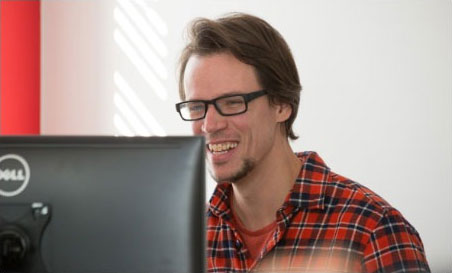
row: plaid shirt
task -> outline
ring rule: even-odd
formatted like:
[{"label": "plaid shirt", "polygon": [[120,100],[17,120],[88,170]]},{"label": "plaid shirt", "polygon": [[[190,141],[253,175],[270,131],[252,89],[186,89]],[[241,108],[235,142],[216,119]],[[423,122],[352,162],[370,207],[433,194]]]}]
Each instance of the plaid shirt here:
[{"label": "plaid shirt", "polygon": [[207,215],[207,260],[209,272],[381,272],[430,272],[418,232],[403,217],[400,212],[393,208],[383,199],[365,187],[330,171],[321,158],[315,152],[304,152],[296,155],[304,162],[294,186],[282,206],[276,213],[277,226],[273,235],[266,243],[258,259],[252,259],[237,230],[231,223],[231,210],[228,202],[232,188],[228,183],[218,185],[211,199]]}]

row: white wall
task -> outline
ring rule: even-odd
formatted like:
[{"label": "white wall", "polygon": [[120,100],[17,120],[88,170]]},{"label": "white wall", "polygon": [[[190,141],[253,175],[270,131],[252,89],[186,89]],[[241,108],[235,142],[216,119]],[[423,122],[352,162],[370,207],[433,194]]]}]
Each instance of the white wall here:
[{"label": "white wall", "polygon": [[[291,47],[297,62],[303,87],[301,109],[295,128],[301,138],[292,144],[295,150],[317,150],[333,170],[366,185],[381,195],[402,212],[421,234],[433,272],[450,272],[452,268],[452,80],[452,3],[446,0],[311,0],[307,1],[231,0],[162,1],[154,0],[74,0],[68,1],[42,0],[42,114],[41,126],[43,134],[100,134],[183,135],[190,134],[189,124],[181,121],[174,110],[174,105],[178,100],[176,78],[176,66],[178,54],[183,46],[182,32],[188,21],[197,16],[215,17],[229,11],[244,11],[263,17],[281,32]],[[215,184],[209,181],[209,193]]]}]

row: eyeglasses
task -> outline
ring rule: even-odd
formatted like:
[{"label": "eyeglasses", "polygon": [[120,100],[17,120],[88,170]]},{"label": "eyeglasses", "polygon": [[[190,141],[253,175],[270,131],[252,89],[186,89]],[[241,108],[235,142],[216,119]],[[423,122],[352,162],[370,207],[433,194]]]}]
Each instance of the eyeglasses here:
[{"label": "eyeglasses", "polygon": [[176,104],[176,109],[179,113],[182,119],[186,121],[193,121],[203,119],[205,118],[208,108],[208,104],[213,104],[218,113],[224,116],[229,116],[238,115],[243,113],[247,111],[249,102],[259,97],[267,94],[266,90],[260,90],[245,94],[229,95],[223,96],[210,100],[197,100],[187,101],[181,102]]}]

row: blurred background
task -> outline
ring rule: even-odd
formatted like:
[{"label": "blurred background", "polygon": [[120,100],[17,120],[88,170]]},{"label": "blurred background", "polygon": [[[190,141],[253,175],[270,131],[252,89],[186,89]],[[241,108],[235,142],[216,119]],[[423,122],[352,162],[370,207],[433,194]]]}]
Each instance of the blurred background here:
[{"label": "blurred background", "polygon": [[[303,88],[299,115],[293,127],[301,138],[291,143],[295,151],[315,150],[333,170],[372,189],[396,207],[421,234],[432,272],[452,272],[452,2],[448,0],[204,0],[177,1],[170,0],[0,0],[1,25],[0,134],[167,136],[172,135],[191,135],[190,123],[181,121],[173,105],[179,101],[177,86],[177,61],[184,44],[184,28],[195,17],[215,18],[229,12],[238,11],[260,16],[279,30],[288,43],[296,60]],[[208,198],[216,184],[209,178],[207,192]]]}]

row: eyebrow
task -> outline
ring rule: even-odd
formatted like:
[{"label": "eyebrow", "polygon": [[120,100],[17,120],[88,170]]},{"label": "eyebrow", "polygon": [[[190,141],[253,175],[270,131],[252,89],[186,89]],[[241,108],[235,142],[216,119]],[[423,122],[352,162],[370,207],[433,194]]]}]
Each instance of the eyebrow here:
[{"label": "eyebrow", "polygon": [[199,100],[203,101],[216,99],[222,97],[228,96],[241,95],[248,94],[246,93],[240,93],[240,91],[230,91],[232,92],[228,92],[221,95],[213,98],[212,99],[208,99],[192,98],[190,99],[186,98],[186,101],[199,101]]}]

